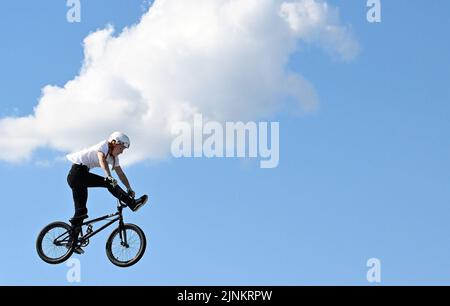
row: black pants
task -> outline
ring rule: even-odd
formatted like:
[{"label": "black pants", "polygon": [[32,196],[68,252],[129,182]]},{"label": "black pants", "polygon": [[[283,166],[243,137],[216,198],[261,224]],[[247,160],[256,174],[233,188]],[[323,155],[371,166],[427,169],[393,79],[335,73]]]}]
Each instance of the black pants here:
[{"label": "black pants", "polygon": [[115,197],[128,204],[130,204],[131,199],[123,189],[118,186],[114,187],[109,183],[105,181],[104,177],[94,174],[89,172],[89,167],[74,164],[68,174],[67,181],[72,190],[75,208],[75,213],[73,218],[77,219],[88,212],[86,205],[88,197],[88,188],[106,188]]}]

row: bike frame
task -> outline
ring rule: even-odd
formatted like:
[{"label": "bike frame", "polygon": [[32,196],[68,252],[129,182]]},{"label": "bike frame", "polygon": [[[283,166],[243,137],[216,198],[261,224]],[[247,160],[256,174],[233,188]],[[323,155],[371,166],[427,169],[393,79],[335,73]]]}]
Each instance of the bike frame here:
[{"label": "bike frame", "polygon": [[[81,229],[81,235],[78,239],[78,242],[81,244],[85,243],[86,241],[100,232],[118,221],[119,223],[119,234],[121,239],[122,245],[127,246],[128,244],[127,242],[126,231],[124,231],[124,225],[122,211],[127,206],[118,201],[117,209],[118,211],[116,213],[107,215],[91,220],[89,220],[81,224],[80,227],[84,226],[88,226],[95,223],[103,221],[107,219],[114,218],[104,225],[98,229],[94,231],[87,233],[84,236]],[[67,231],[55,239],[55,243],[60,241],[58,240],[69,232]]]},{"label": "bike frame", "polygon": [[84,222],[81,226],[87,226],[110,218],[114,218],[104,225],[98,229],[86,234],[79,237],[79,242],[82,244],[87,240],[94,236],[105,229],[118,221],[119,221],[119,234],[123,244],[127,245],[126,231],[123,231],[124,225],[122,211],[125,206],[118,200],[117,212],[113,214],[106,215],[95,219]]}]

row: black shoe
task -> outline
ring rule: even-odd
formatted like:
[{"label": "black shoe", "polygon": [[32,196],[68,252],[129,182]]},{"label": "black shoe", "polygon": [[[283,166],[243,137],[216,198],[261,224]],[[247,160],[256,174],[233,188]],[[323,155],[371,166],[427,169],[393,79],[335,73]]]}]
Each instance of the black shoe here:
[{"label": "black shoe", "polygon": [[134,203],[131,205],[129,205],[130,209],[134,212],[135,212],[140,209],[143,205],[145,205],[148,200],[148,196],[146,194],[138,199],[134,200]]}]

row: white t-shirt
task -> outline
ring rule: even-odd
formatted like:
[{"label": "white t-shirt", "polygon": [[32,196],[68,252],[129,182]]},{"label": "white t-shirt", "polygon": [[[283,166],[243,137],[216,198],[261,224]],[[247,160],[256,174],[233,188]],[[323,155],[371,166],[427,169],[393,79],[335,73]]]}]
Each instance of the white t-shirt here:
[{"label": "white t-shirt", "polygon": [[[107,156],[109,148],[107,139],[89,148],[80,151],[75,153],[70,154],[66,156],[68,160],[75,164],[87,166],[89,169],[100,167],[100,164],[97,153],[100,152],[104,153],[106,157]],[[115,159],[115,164],[113,156],[109,155],[107,158],[107,163],[112,166],[114,164],[115,167],[120,166],[119,159],[117,156]]]}]

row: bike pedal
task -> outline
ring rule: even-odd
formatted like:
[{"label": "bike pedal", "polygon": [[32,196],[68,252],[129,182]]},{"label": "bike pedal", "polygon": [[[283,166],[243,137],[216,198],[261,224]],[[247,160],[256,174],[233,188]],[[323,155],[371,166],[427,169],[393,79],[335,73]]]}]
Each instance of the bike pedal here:
[{"label": "bike pedal", "polygon": [[74,253],[79,254],[77,255],[81,255],[85,253],[84,250],[79,247],[75,248],[74,249]]}]

